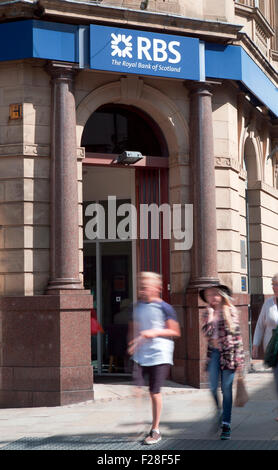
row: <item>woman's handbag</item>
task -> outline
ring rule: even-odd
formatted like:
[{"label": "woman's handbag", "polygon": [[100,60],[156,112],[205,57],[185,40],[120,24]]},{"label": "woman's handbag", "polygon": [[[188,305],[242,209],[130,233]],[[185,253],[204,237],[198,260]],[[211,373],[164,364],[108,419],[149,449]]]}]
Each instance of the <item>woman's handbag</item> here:
[{"label": "woman's handbag", "polygon": [[277,365],[278,359],[278,325],[273,331],[272,336],[267,346],[264,357],[264,363],[266,367],[274,367]]},{"label": "woman's handbag", "polygon": [[234,405],[237,407],[243,407],[247,402],[249,398],[245,383],[245,381],[243,375],[239,375],[237,379],[236,392],[235,400],[234,401]]}]

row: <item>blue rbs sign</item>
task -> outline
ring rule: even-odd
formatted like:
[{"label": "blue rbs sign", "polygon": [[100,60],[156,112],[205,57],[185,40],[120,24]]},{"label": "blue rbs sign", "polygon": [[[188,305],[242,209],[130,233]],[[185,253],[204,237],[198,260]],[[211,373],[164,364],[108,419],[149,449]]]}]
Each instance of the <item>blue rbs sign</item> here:
[{"label": "blue rbs sign", "polygon": [[200,80],[199,39],[162,34],[112,27],[94,25],[90,25],[90,69],[127,73],[167,77],[183,79]]}]

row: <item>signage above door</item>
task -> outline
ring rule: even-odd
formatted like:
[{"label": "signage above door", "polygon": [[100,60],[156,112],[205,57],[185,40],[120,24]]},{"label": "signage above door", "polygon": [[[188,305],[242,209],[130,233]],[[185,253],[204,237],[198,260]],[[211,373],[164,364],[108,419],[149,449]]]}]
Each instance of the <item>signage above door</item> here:
[{"label": "signage above door", "polygon": [[177,36],[150,32],[127,29],[95,25],[90,25],[90,69],[103,70],[124,73],[132,73],[136,74],[195,80],[200,80],[199,39],[181,36]]}]

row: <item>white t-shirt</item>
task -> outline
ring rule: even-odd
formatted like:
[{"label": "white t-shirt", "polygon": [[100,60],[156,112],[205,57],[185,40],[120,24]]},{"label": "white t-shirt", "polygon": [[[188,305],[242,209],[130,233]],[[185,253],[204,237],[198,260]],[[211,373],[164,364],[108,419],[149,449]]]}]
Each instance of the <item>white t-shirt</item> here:
[{"label": "white t-shirt", "polygon": [[272,336],[272,330],[276,328],[278,324],[278,309],[275,295],[265,301],[262,307],[256,326],[253,341],[253,346],[259,346],[263,339],[263,346],[264,352]]},{"label": "white t-shirt", "polygon": [[[172,306],[162,300],[161,302],[152,302],[148,303],[144,302],[139,302],[134,306],[133,313],[133,319],[136,325],[137,332],[150,329],[156,329],[160,330],[166,328],[165,324],[168,319],[173,319],[177,322],[177,316],[175,311]],[[152,338],[144,339],[136,349],[133,356],[133,360],[142,366],[151,366],[161,364],[173,364],[174,341],[169,337],[156,337]]]}]

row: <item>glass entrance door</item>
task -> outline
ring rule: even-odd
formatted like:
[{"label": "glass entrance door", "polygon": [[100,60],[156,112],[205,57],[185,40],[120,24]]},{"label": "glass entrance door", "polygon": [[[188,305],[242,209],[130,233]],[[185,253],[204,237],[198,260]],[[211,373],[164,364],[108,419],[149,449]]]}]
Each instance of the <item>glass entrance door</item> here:
[{"label": "glass entrance door", "polygon": [[85,288],[90,290],[94,297],[94,308],[99,322],[105,332],[92,336],[92,362],[94,369],[94,373],[99,375],[108,373],[117,374],[130,373],[130,361],[126,353],[129,315],[129,306],[133,303],[132,245],[132,241],[95,241],[93,242],[84,242],[84,282]]}]

